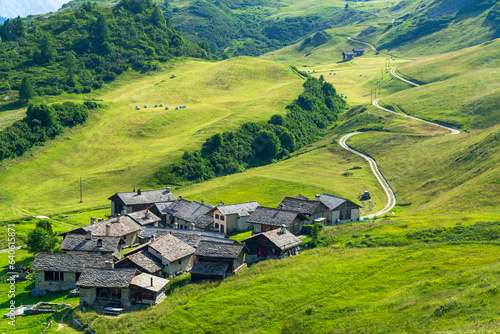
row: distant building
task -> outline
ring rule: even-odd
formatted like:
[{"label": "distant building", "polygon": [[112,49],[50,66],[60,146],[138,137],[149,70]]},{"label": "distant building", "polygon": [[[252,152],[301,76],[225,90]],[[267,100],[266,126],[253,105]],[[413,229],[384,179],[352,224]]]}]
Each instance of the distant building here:
[{"label": "distant building", "polygon": [[327,194],[323,194],[321,195],[316,195],[314,200],[319,200],[328,207],[327,220],[328,223],[342,222],[355,221],[359,221],[360,215],[360,210],[361,206],[347,199]]},{"label": "distant building", "polygon": [[355,53],[351,51],[346,51],[342,53],[343,61],[347,61],[353,59],[355,57]]},{"label": "distant building", "polygon": [[245,245],[237,243],[223,243],[211,241],[201,241],[195,253],[196,260],[191,271],[191,280],[201,280],[218,278],[222,279],[226,277],[226,275],[233,275],[239,272],[247,266],[243,261],[246,253],[248,250]]},{"label": "distant building", "polygon": [[305,222],[307,223],[308,219],[304,215],[297,211],[286,210],[277,208],[273,208],[258,206],[248,219],[248,223],[252,224],[254,233],[259,233],[281,228],[284,224],[290,232],[296,234],[300,232]]},{"label": "distant building", "polygon": [[353,51],[355,55],[355,57],[356,57],[364,55],[365,49],[363,48],[353,48],[352,52]]},{"label": "distant building", "polygon": [[119,237],[93,236],[91,230],[88,230],[86,234],[66,234],[62,243],[60,249],[66,252],[74,254],[88,254],[111,255],[118,259],[120,258],[121,246],[122,241]]},{"label": "distant building", "polygon": [[279,205],[278,208],[281,209],[295,211],[299,212],[304,215],[307,219],[307,224],[313,224],[314,220],[318,218],[327,217],[328,207],[319,200],[312,200],[308,198],[303,198],[304,196],[300,195],[296,197],[285,197]]}]

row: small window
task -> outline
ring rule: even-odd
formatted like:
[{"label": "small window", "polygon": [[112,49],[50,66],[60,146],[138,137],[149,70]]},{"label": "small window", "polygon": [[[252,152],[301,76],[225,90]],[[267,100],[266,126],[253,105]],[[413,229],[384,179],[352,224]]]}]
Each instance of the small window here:
[{"label": "small window", "polygon": [[220,217],[221,222],[222,221],[224,221],[224,217],[222,214]]},{"label": "small window", "polygon": [[178,263],[180,266],[182,264],[182,260],[179,260]]},{"label": "small window", "polygon": [[219,219],[219,215],[217,214],[215,214],[215,219]]},{"label": "small window", "polygon": [[224,233],[224,225],[219,226],[221,227],[221,232]]},{"label": "small window", "polygon": [[45,271],[44,276],[44,280],[47,281],[64,281],[64,276],[63,272],[47,271]]},{"label": "small window", "polygon": [[219,224],[217,223],[216,222],[215,227],[218,231],[219,227]]}]

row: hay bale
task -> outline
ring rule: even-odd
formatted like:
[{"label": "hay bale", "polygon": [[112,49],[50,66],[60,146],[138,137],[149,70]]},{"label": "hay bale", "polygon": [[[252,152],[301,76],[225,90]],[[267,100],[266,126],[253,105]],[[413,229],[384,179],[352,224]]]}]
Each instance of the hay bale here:
[{"label": "hay bale", "polygon": [[136,110],[140,110],[140,106],[136,105],[135,108]]},{"label": "hay bale", "polygon": [[165,107],[165,110],[169,110],[169,108],[167,107]]},{"label": "hay bale", "polygon": [[144,108],[148,108],[148,105],[144,105]]},{"label": "hay bale", "polygon": [[162,107],[163,107],[163,104],[161,102],[159,106]]}]

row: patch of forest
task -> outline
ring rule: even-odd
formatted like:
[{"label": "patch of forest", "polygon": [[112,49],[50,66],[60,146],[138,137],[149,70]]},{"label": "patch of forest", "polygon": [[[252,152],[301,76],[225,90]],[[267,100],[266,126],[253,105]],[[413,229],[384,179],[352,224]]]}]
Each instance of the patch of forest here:
[{"label": "patch of forest", "polygon": [[87,93],[94,89],[100,88],[104,83],[112,81],[120,74],[130,68],[140,71],[161,70],[161,62],[180,56],[207,58],[213,57],[209,52],[183,38],[180,33],[170,28],[170,19],[165,19],[159,7],[150,0],[137,1],[133,0],[124,0],[111,9],[99,7],[94,3],[88,2],[84,3],[79,10],[59,13],[46,18],[41,17],[26,26],[20,18],[5,21],[0,27],[0,95],[14,97],[13,91],[18,90],[24,76],[29,75],[33,84],[34,92],[40,95],[57,95],[64,92],[73,93]]}]

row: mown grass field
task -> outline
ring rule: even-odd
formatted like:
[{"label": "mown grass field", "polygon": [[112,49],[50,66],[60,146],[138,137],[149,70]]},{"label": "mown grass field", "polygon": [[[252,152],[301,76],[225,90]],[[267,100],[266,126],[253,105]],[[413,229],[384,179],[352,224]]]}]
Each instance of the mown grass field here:
[{"label": "mown grass field", "polygon": [[[126,75],[118,82],[103,90],[82,98],[94,97],[106,107],[97,111],[83,127],[72,129],[56,140],[34,150],[19,159],[4,162],[1,168],[0,181],[2,188],[0,192],[0,220],[35,214],[49,214],[93,208],[108,203],[107,198],[115,192],[150,186],[153,182],[150,177],[156,169],[179,158],[183,152],[197,148],[207,137],[216,132],[230,131],[244,122],[266,120],[273,114],[284,113],[284,107],[302,92],[302,79],[288,67],[267,61],[243,57],[215,63],[186,60],[170,63],[162,73],[144,76]],[[83,179],[84,203],[79,203],[79,178]],[[162,102],[169,110],[152,107]],[[174,110],[177,105],[186,105],[186,109]],[[135,110],[135,105],[141,105],[141,110]],[[173,73],[177,77],[169,79]]]}]

